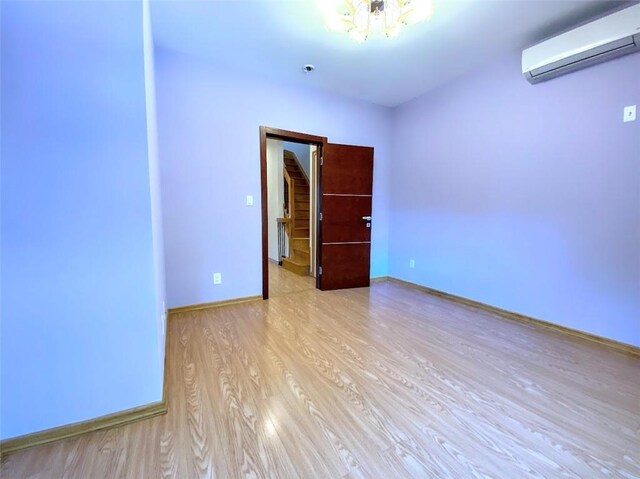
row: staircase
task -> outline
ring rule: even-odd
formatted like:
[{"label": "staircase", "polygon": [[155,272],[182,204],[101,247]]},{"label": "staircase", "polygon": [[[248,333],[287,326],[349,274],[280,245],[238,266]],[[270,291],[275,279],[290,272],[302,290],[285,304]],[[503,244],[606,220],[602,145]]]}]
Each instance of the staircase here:
[{"label": "staircase", "polygon": [[288,196],[285,201],[290,220],[288,228],[289,242],[289,258],[283,258],[282,264],[284,268],[297,274],[307,276],[310,271],[309,227],[310,213],[309,181],[301,168],[295,156],[292,152],[284,150],[284,170],[285,182],[288,186],[287,190]]}]

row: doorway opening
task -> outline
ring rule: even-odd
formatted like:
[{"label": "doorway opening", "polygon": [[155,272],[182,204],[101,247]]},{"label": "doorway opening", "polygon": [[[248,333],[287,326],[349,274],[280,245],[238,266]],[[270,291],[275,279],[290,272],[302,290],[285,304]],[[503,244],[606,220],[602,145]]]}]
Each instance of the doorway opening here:
[{"label": "doorway opening", "polygon": [[[275,275],[296,274],[301,278],[306,277],[307,284],[300,283],[295,276],[289,276],[295,290],[317,288],[323,290],[368,287],[370,283],[370,269],[374,148],[368,147],[328,143],[325,137],[311,135],[260,126],[261,193],[262,213],[262,269],[263,299],[268,299],[270,292],[270,269]],[[283,288],[282,292],[287,292],[287,285],[279,284]]]},{"label": "doorway opening", "polygon": [[326,138],[294,132],[262,127],[260,133],[262,194],[263,299],[273,296],[310,289],[317,287],[317,274],[318,198],[318,163]]}]

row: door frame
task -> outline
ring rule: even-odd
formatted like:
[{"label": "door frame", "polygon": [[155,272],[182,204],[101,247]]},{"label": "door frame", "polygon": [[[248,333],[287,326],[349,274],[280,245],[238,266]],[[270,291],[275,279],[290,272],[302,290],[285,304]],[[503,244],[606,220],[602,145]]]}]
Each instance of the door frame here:
[{"label": "door frame", "polygon": [[[317,146],[318,150],[318,158],[322,158],[323,147],[327,142],[327,138],[325,137],[269,127],[265,126],[260,126],[260,161],[261,183],[261,207],[262,229],[262,296],[264,301],[269,298],[268,249],[268,218],[267,151],[267,139],[269,138],[298,143],[309,144],[313,144]],[[316,210],[316,225],[315,229],[316,251],[316,268],[320,264],[318,255],[320,250],[317,246],[317,240],[320,234],[319,213],[321,205],[321,178],[316,170],[315,175],[317,186],[316,204],[311,206]],[[320,275],[316,273],[316,287],[319,287]]]}]

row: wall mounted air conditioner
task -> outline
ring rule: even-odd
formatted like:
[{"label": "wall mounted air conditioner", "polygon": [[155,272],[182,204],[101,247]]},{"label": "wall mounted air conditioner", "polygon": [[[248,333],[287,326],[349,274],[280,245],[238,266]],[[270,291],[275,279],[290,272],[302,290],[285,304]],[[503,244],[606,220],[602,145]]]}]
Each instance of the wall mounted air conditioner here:
[{"label": "wall mounted air conditioner", "polygon": [[582,68],[620,56],[640,50],[640,3],[578,27],[524,50],[522,54],[522,68],[523,74],[528,81],[533,84]]}]

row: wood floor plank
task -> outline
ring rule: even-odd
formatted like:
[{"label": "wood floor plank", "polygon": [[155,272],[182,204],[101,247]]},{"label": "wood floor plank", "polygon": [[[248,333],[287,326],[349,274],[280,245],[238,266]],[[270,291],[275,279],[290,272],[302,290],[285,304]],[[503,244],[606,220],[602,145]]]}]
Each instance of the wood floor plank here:
[{"label": "wood floor plank", "polygon": [[325,292],[315,291],[313,281],[272,265],[271,300],[173,314],[168,326],[167,415],[14,453],[2,458],[1,478],[375,478],[445,477],[534,478],[640,478],[640,358],[601,345],[529,324],[521,324],[395,283],[375,282],[370,288]]}]

